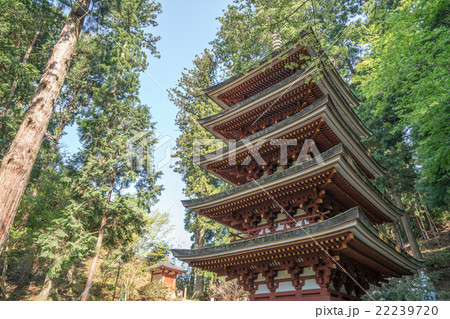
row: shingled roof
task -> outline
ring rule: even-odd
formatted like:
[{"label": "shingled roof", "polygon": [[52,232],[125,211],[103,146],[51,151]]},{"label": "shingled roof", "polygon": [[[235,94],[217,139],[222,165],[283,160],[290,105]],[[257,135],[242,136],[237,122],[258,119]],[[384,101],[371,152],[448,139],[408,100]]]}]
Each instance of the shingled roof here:
[{"label": "shingled roof", "polygon": [[165,268],[173,270],[180,273],[183,273],[188,272],[182,268],[171,263],[167,261],[163,261],[153,265],[148,268],[149,269]]}]

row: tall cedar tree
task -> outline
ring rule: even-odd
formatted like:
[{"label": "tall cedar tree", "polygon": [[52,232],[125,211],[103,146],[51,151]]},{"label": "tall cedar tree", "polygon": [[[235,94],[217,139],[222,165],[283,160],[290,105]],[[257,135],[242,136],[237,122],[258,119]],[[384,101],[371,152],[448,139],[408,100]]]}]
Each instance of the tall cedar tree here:
[{"label": "tall cedar tree", "polygon": [[[153,136],[153,125],[148,107],[141,104],[138,97],[139,83],[139,72],[143,72],[147,66],[145,49],[150,50],[151,54],[158,55],[155,45],[158,38],[143,30],[149,26],[156,26],[156,17],[161,10],[158,2],[136,0],[116,1],[110,0],[108,4],[104,23],[110,31],[104,37],[108,50],[113,53],[110,64],[105,66],[109,72],[106,82],[95,94],[93,106],[86,113],[84,119],[79,121],[81,139],[84,149],[81,155],[82,166],[77,188],[85,201],[91,203],[99,227],[97,241],[85,288],[80,300],[87,300],[93,282],[95,270],[99,261],[100,253],[104,239],[105,231],[115,232],[115,236],[105,237],[105,239],[126,240],[128,227],[142,228],[144,224],[141,219],[143,210],[149,211],[161,189],[156,183],[159,173],[155,173],[151,164],[151,148],[155,143]],[[129,160],[133,156],[132,143],[145,143],[146,150],[138,159],[140,166]],[[124,191],[133,185],[137,192],[135,196],[124,194]]]},{"label": "tall cedar tree", "polygon": [[53,51],[30,104],[24,116],[23,121],[8,151],[2,160],[0,171],[0,254],[7,238],[23,194],[28,183],[33,166],[47,130],[55,103],[65,79],[85,17],[89,9],[90,0],[79,0],[74,2],[58,41],[55,45]]},{"label": "tall cedar tree", "polygon": [[[66,126],[72,124],[82,110],[86,111],[92,107],[94,100],[94,93],[99,90],[106,80],[109,72],[103,66],[109,55],[101,33],[94,36],[84,34],[80,36],[66,82],[62,89],[46,136],[50,147],[41,149],[40,154],[33,170],[38,177],[35,182],[32,178],[24,196],[25,205],[19,207],[18,215],[21,223],[29,221],[24,224],[29,230],[35,230],[37,234],[33,236],[39,256],[47,264],[43,286],[37,300],[58,299],[57,288],[61,283],[57,280],[73,266],[76,261],[80,260],[92,251],[95,230],[89,218],[92,210],[75,190],[78,178],[77,163],[64,163],[58,151],[58,143],[64,132]],[[44,217],[45,223],[35,223]]]},{"label": "tall cedar tree", "polygon": [[[183,192],[187,197],[196,198],[210,195],[218,192],[226,186],[220,180],[193,163],[194,146],[197,140],[214,140],[213,136],[198,124],[197,120],[211,115],[220,111],[220,107],[208,99],[201,90],[212,85],[216,75],[216,66],[212,54],[206,49],[201,56],[196,56],[193,68],[184,72],[178,82],[177,87],[171,90],[171,99],[179,109],[176,119],[176,124],[181,132],[177,140],[174,155],[177,159],[175,171],[181,174],[185,185]],[[206,245],[216,244],[224,241],[227,230],[223,226],[197,215],[192,211],[187,210],[185,218],[185,229],[192,233],[192,238],[194,242],[194,248],[200,248]],[[197,271],[192,276],[197,276],[195,292],[198,298],[203,292],[203,276]],[[220,147],[221,143],[213,143],[201,149],[202,154],[209,153]]]}]

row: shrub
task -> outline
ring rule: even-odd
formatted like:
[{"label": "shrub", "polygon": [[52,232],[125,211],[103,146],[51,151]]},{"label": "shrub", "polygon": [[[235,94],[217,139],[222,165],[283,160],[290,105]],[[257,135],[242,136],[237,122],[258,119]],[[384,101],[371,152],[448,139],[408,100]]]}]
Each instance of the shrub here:
[{"label": "shrub", "polygon": [[162,301],[169,300],[169,292],[168,288],[161,282],[159,281],[157,282],[152,282],[146,285],[142,288],[139,291],[142,296],[143,299],[147,301]]},{"label": "shrub", "polygon": [[218,279],[212,286],[209,292],[209,297],[215,301],[237,301],[248,300],[248,295],[236,281],[226,281],[223,279]]},{"label": "shrub", "polygon": [[367,295],[362,296],[363,300],[392,301],[412,301],[435,300],[436,296],[434,288],[429,278],[422,273],[421,276],[411,276],[400,278],[391,278],[388,283],[383,283],[380,287],[372,286]]}]

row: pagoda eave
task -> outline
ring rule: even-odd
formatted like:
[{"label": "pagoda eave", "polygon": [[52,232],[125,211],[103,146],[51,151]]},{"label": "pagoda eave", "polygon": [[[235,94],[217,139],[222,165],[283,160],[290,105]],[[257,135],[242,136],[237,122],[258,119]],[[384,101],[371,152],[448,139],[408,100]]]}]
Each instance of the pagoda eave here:
[{"label": "pagoda eave", "polygon": [[340,256],[344,256],[388,276],[395,276],[410,275],[423,267],[424,261],[416,259],[374,228],[358,206],[320,223],[306,226],[302,228],[219,246],[193,250],[183,249],[172,249],[173,256],[195,267],[216,272],[221,275],[223,267],[243,265],[247,266],[275,258],[279,260],[288,259],[294,256],[305,257],[325,250],[334,256],[337,251]]},{"label": "pagoda eave", "polygon": [[[287,187],[293,187],[291,192],[302,192],[295,184],[304,185],[308,190],[318,186],[305,181],[317,179],[321,188],[325,189],[343,204],[349,198],[345,206],[353,205],[356,200],[360,200],[366,203],[365,211],[373,221],[377,224],[398,219],[403,215],[403,211],[397,207],[375,188],[355,164],[342,145],[338,145],[323,153],[319,157],[291,167],[285,170],[249,183],[235,187],[231,190],[204,198],[181,201],[185,207],[215,220],[223,218],[227,213],[239,208],[250,207],[263,200],[271,200],[267,194],[272,193],[282,196],[282,192],[287,192]],[[328,175],[332,170],[337,173],[333,179],[325,181],[327,177],[316,177]]]},{"label": "pagoda eave", "polygon": [[[292,61],[292,56],[300,54],[300,58],[301,60],[301,55],[307,52],[304,46],[291,47],[288,51],[280,50],[273,52],[269,58],[259,63],[257,67],[246,73],[237,75],[209,88],[203,90],[203,93],[225,110],[237,103],[228,103],[223,99],[222,95],[226,93],[240,88],[241,87],[249,87],[251,82],[257,77],[261,75],[265,70],[269,71],[271,69],[276,68],[283,73],[283,67],[277,67],[277,65],[281,65],[287,62],[298,62],[298,67],[302,66],[298,59]],[[266,81],[265,86],[269,86],[277,83],[277,81],[270,83],[270,78],[262,79],[258,82],[262,82]],[[280,79],[284,76],[279,74],[276,78]],[[302,37],[309,32],[303,32]],[[255,95],[248,92],[246,94]]]},{"label": "pagoda eave", "polygon": [[300,70],[287,78],[261,92],[241,102],[218,113],[205,118],[199,119],[198,123],[211,133],[222,140],[226,143],[229,143],[229,139],[224,137],[217,132],[214,128],[221,123],[231,120],[250,112],[261,105],[268,102],[276,100],[281,96],[294,90],[304,84],[305,78],[313,74],[317,70],[317,66],[312,68]]},{"label": "pagoda eave", "polygon": [[[295,115],[284,120],[250,136],[247,141],[254,145],[259,145],[260,141],[268,140],[258,151],[262,157],[264,152],[269,152],[272,147],[269,141],[281,138],[286,138],[302,140],[297,135],[292,133],[298,131],[300,128],[305,127],[318,120],[323,122],[322,129],[312,125],[309,130],[312,130],[309,135],[313,138],[315,131],[325,134],[323,143],[318,143],[320,140],[315,141],[316,145],[321,144],[323,150],[327,149],[340,143],[343,143],[359,166],[366,174],[370,179],[381,176],[387,171],[368,153],[364,146],[348,127],[346,123],[339,114],[329,96],[325,96]],[[245,158],[250,152],[245,143],[239,141],[234,144],[212,153],[200,156],[198,164],[216,176],[236,186],[244,183],[226,171],[234,168],[229,165],[230,159],[235,156],[237,160],[242,157]],[[335,144],[328,145],[331,141],[335,141]]]}]

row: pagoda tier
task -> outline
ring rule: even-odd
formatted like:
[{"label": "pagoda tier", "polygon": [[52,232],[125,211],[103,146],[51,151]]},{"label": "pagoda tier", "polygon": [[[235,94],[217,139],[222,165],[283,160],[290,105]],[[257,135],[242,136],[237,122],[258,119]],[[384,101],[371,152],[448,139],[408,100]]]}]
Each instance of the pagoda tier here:
[{"label": "pagoda tier", "polygon": [[403,212],[396,207],[376,189],[359,169],[341,144],[323,153],[318,157],[256,181],[232,189],[222,193],[199,199],[181,201],[185,207],[227,226],[232,227],[242,233],[234,234],[236,240],[262,236],[322,221],[338,214],[355,206],[360,206],[372,223],[377,224],[394,220],[402,216]]},{"label": "pagoda tier", "polygon": [[[286,169],[303,159],[299,158],[304,142],[308,139],[312,139],[319,152],[323,152],[339,144],[343,143],[359,168],[371,179],[383,175],[384,170],[367,151],[342,118],[333,103],[327,95],[300,112],[251,136],[245,141],[240,141],[216,152],[202,156],[198,164],[218,177],[234,185],[241,185],[246,183],[274,173],[280,168]],[[287,146],[287,157],[285,161],[281,161],[280,154],[280,149]],[[253,157],[252,149],[249,145],[258,145],[257,153],[260,157]],[[291,145],[282,146],[283,140],[287,140]],[[266,165],[260,165],[259,158],[263,159]],[[246,165],[240,165],[245,161]]]},{"label": "pagoda tier", "polygon": [[277,90],[273,86],[270,93],[269,100],[263,99],[251,99],[239,104],[234,107],[220,113],[204,119],[200,119],[198,122],[217,137],[227,140],[238,140],[249,136],[283,120],[300,111],[323,96],[323,94],[318,85],[313,81],[306,83],[300,83],[289,88],[290,80],[295,79],[297,74],[282,82],[283,86]]},{"label": "pagoda tier", "polygon": [[[330,66],[324,66],[320,63],[313,63],[309,68],[302,69],[271,86],[265,88],[265,90],[248,98],[217,114],[199,120],[200,124],[217,137],[222,139],[227,143],[247,137],[281,121],[299,112],[325,95],[329,94],[341,116],[357,137],[366,139],[371,133],[358,119],[351,108],[359,104],[358,100],[346,87],[342,79],[334,68]],[[312,47],[304,47],[313,58],[319,59],[320,52],[316,53]],[[228,88],[229,82],[222,84],[224,90]],[[217,102],[214,96],[209,95],[213,100]]]},{"label": "pagoda tier", "polygon": [[358,300],[370,284],[378,285],[390,277],[399,277],[412,274],[423,266],[423,262],[412,257],[376,230],[357,206],[321,223],[275,234],[220,246],[193,250],[172,249],[172,253],[176,258],[189,263],[190,266],[213,272],[220,276],[227,276],[228,280],[236,279],[250,294],[250,300]]},{"label": "pagoda tier", "polygon": [[300,70],[304,67],[306,60],[310,59],[309,53],[305,47],[297,47],[284,54],[274,54],[269,61],[265,61],[257,68],[247,74],[235,77],[208,89],[204,90],[205,94],[213,100],[224,109],[228,108],[249,98],[263,91],[267,88],[279,82]]}]

